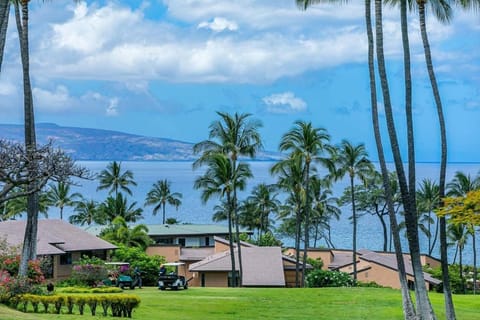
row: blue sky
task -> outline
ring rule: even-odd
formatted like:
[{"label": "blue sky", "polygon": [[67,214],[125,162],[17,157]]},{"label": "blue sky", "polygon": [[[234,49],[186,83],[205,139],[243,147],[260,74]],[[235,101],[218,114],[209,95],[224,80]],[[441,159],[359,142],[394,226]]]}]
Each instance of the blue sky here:
[{"label": "blue sky", "polygon": [[[215,0],[86,1],[76,4],[72,1],[31,1],[30,27],[31,49],[31,73],[37,122],[52,122],[60,125],[118,130],[148,136],[164,137],[193,142],[207,138],[209,124],[217,118],[215,111],[250,113],[263,122],[262,134],[266,150],[276,150],[281,136],[292,127],[294,120],[305,120],[328,130],[335,144],[345,138],[356,143],[364,142],[374,160],[376,156],[371,124],[363,1],[355,1],[343,6],[320,5],[303,12],[297,9],[293,0],[258,1],[250,0],[223,1]],[[446,115],[449,144],[449,161],[480,163],[480,13],[465,13],[457,8],[450,24],[444,26],[429,16],[427,22],[434,61]],[[418,161],[437,161],[439,157],[439,142],[435,108],[425,67],[417,17],[412,13],[409,24],[413,66],[413,91]],[[21,72],[17,36],[12,15],[5,56],[0,77],[0,123],[22,123],[22,99]],[[385,45],[392,96],[400,137],[404,141],[402,55],[399,13],[387,7],[384,13]]]}]

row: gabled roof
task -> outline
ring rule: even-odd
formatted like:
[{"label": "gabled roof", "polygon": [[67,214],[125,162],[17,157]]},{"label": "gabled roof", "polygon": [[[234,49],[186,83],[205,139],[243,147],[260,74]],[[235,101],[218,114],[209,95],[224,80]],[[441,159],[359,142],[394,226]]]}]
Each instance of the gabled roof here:
[{"label": "gabled roof", "polygon": [[[377,253],[369,250],[364,249],[357,252],[360,254],[359,258],[363,260],[383,266],[396,271],[398,270],[396,255],[392,253],[388,255],[382,254]],[[403,256],[405,268],[406,273],[411,276],[413,276],[413,271],[412,264],[408,256]],[[428,282],[434,284],[439,284],[442,282],[439,280],[434,278],[428,273],[424,272],[424,279]]]},{"label": "gabled roof", "polygon": [[[242,247],[242,257],[243,275],[242,282],[244,286],[285,286],[285,281],[283,269],[281,247],[259,247],[253,246],[251,247]],[[192,264],[189,269],[194,272],[217,271],[221,271],[226,272],[231,271],[231,259],[229,251],[224,251],[208,257],[202,261]],[[235,248],[236,261],[238,261],[238,252]],[[234,267],[238,272],[238,263]]]},{"label": "gabled roof", "polygon": [[[101,250],[116,249],[116,246],[62,220],[56,219],[42,219],[38,221],[37,246],[37,255],[52,255],[63,254],[67,252],[95,250]],[[14,246],[21,245],[24,237],[26,221],[22,220],[14,221],[8,221],[0,222],[0,237],[4,237],[10,245]]]},{"label": "gabled roof", "polygon": [[[215,242],[219,242],[228,246],[229,246],[229,240],[226,239],[221,237],[215,236],[214,239]],[[255,245],[244,241],[240,241],[241,247],[258,247]],[[237,245],[235,241],[234,240],[233,246],[236,248]]]}]

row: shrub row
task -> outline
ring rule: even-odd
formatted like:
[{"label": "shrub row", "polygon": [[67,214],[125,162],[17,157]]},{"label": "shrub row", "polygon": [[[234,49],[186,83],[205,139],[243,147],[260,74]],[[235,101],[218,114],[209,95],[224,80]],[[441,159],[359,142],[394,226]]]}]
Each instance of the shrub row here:
[{"label": "shrub row", "polygon": [[80,295],[76,294],[72,295],[67,294],[57,295],[41,295],[26,294],[13,297],[10,301],[11,306],[16,309],[20,308],[22,312],[27,312],[29,304],[33,307],[33,312],[38,313],[40,305],[43,306],[45,314],[49,312],[50,307],[54,308],[55,313],[60,314],[63,306],[66,309],[68,314],[73,314],[74,307],[76,306],[81,316],[84,314],[85,306],[89,307],[92,316],[96,316],[97,307],[102,309],[104,317],[108,315],[110,310],[113,317],[126,317],[131,318],[133,309],[139,306],[140,300],[138,296],[132,295],[102,295],[96,294]]},{"label": "shrub row", "polygon": [[93,288],[83,287],[66,287],[58,288],[55,290],[59,293],[97,293],[97,294],[101,293],[105,294],[106,293],[123,293],[123,290],[117,287],[108,287],[104,286],[106,287],[97,287]]}]

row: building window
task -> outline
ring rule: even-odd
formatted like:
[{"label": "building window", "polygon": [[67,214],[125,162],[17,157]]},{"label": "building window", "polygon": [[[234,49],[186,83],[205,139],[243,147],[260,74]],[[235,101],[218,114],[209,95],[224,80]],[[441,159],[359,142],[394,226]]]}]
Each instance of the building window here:
[{"label": "building window", "polygon": [[205,246],[208,246],[206,247],[210,246],[210,237],[206,236],[208,237],[205,237]]},{"label": "building window", "polygon": [[178,240],[178,244],[183,247],[185,247],[185,242],[186,244],[185,239],[186,238],[179,238]]},{"label": "building window", "polygon": [[60,255],[60,265],[71,265],[72,263],[72,254],[70,253],[65,253],[67,254]]}]

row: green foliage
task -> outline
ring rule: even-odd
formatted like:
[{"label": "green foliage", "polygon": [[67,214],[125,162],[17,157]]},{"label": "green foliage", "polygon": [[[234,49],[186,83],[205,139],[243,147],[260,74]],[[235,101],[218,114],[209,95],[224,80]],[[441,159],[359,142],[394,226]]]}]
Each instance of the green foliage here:
[{"label": "green foliage", "polygon": [[58,294],[59,293],[99,293],[103,294],[108,293],[121,293],[124,291],[123,290],[117,287],[97,287],[93,288],[81,287],[64,287],[57,289]]},{"label": "green foliage", "polygon": [[[460,267],[458,264],[449,265],[449,272],[450,284],[452,292],[456,294],[461,294],[465,293],[465,289],[467,285],[465,277],[462,279],[460,276]],[[428,267],[424,267],[424,271],[430,273],[433,277],[437,279],[442,280],[442,274],[441,267],[433,268]],[[462,266],[463,274],[471,274],[473,279],[473,266]],[[436,288],[437,292],[442,292],[444,287],[440,283]],[[480,282],[477,278],[477,282]]]},{"label": "green foliage", "polygon": [[313,270],[322,269],[322,268],[324,264],[321,258],[314,259],[309,257],[307,257],[307,263],[311,265],[313,268]]},{"label": "green foliage", "polygon": [[355,286],[355,283],[348,273],[318,269],[311,272],[307,275],[306,282],[308,287],[350,287]]},{"label": "green foliage", "polygon": [[269,232],[262,234],[258,240],[256,242],[257,245],[260,246],[282,246],[282,242],[280,240],[276,239],[274,235],[270,232]]},{"label": "green foliage", "polygon": [[129,262],[132,270],[137,267],[141,270],[142,274],[143,285],[156,285],[158,276],[158,272],[160,265],[166,262],[165,258],[161,256],[150,256],[145,253],[145,251],[139,248],[130,248],[123,246],[121,246],[113,253],[112,258],[115,261]]},{"label": "green foliage", "polygon": [[72,273],[71,278],[75,280],[88,286],[95,286],[109,275],[106,267],[104,261],[100,259],[95,257],[91,258],[85,256],[75,262],[72,269]]}]

